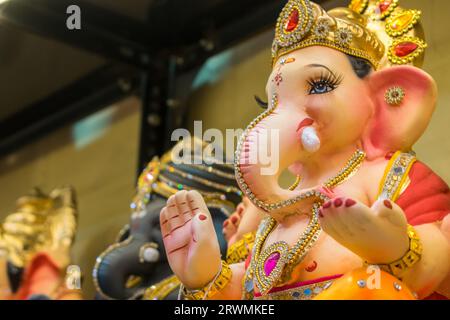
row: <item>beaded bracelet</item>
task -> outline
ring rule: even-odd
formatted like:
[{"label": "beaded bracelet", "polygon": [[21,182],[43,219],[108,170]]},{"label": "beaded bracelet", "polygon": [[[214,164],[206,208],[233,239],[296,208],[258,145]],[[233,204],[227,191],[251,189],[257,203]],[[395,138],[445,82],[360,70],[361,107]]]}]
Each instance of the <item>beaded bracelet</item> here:
[{"label": "beaded bracelet", "polygon": [[212,297],[221,291],[229,282],[232,276],[232,272],[229,266],[226,262],[222,260],[221,263],[221,268],[213,280],[202,289],[192,290],[185,288],[183,285],[181,289],[184,297],[188,300],[203,300],[208,299]]},{"label": "beaded bracelet", "polygon": [[243,235],[242,239],[236,242],[228,248],[226,261],[230,264],[237,263],[245,261],[251,251],[252,248],[255,241],[255,232],[250,232]]},{"label": "beaded bracelet", "polygon": [[399,259],[393,262],[386,264],[377,264],[381,269],[395,276],[400,279],[402,274],[409,268],[413,267],[421,258],[423,250],[423,248],[418,235],[414,228],[409,224],[407,228],[407,232],[409,239],[409,247],[407,252]]}]

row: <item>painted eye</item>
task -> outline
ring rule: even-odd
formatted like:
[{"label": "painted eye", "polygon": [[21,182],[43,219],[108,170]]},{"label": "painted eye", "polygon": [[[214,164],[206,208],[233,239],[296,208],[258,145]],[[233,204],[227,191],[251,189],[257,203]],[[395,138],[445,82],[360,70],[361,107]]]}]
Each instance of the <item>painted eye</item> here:
[{"label": "painted eye", "polygon": [[336,86],[327,82],[322,80],[323,81],[320,81],[314,82],[310,84],[311,88],[310,89],[309,94],[324,94],[333,91],[336,87]]},{"label": "painted eye", "polygon": [[312,95],[313,94],[325,94],[334,90],[340,85],[343,79],[343,76],[337,76],[331,72],[322,73],[319,78],[313,78],[308,81],[309,87],[308,94]]},{"label": "painted eye", "polygon": [[254,98],[257,103],[261,108],[266,109],[268,108],[268,103],[263,101],[259,96],[255,95],[254,94]]}]

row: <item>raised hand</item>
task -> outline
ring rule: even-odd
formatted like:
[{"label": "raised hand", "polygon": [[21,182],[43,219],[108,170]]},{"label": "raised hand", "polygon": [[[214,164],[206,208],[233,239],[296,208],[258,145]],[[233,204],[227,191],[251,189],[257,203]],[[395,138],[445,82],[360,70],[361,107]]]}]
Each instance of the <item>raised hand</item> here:
[{"label": "raised hand", "polygon": [[331,236],[338,242],[352,251],[369,263],[390,263],[400,258],[408,251],[409,241],[407,233],[407,223],[406,218],[402,209],[391,201],[382,199],[377,201],[369,208],[368,206],[349,198],[336,198],[324,204],[319,213],[321,226],[326,233]]},{"label": "raised hand", "polygon": [[228,246],[232,245],[237,239],[236,240],[237,233],[241,220],[242,217],[244,213],[245,209],[244,205],[241,202],[237,207],[235,212],[226,220],[224,222],[222,231],[225,238],[228,243]]},{"label": "raised hand", "polygon": [[161,210],[160,217],[161,229],[167,256],[170,266],[173,271],[184,285],[188,288],[195,289],[203,287],[214,279],[215,275],[219,272],[221,264],[221,258],[219,245],[213,225],[211,216],[201,195],[196,191],[187,191],[183,190],[168,198],[166,207]]}]

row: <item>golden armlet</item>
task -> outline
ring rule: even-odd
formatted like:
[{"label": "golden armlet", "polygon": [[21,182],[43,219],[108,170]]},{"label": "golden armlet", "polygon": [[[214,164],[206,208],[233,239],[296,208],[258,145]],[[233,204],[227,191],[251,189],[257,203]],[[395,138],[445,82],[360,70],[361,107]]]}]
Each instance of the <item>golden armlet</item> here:
[{"label": "golden armlet", "polygon": [[184,297],[188,300],[201,300],[208,299],[212,297],[218,293],[226,287],[230,280],[232,275],[232,272],[228,264],[224,260],[221,263],[221,269],[212,282],[211,282],[201,289],[195,290],[190,290],[183,287],[182,291]]},{"label": "golden armlet", "polygon": [[242,236],[244,237],[236,242],[228,248],[227,252],[227,256],[226,260],[228,264],[238,263],[246,260],[252,248],[255,241],[255,232],[250,232]]},{"label": "golden armlet", "polygon": [[403,274],[407,269],[412,267],[421,259],[423,248],[418,235],[414,228],[409,224],[407,228],[407,232],[409,239],[409,248],[407,252],[399,259],[395,261],[388,264],[377,264],[383,270],[390,273],[400,279]]}]

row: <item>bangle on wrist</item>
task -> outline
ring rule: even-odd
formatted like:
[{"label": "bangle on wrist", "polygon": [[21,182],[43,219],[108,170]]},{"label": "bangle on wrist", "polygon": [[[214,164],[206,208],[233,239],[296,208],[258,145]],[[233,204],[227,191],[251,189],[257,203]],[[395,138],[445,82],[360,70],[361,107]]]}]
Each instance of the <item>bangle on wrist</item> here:
[{"label": "bangle on wrist", "polygon": [[212,297],[221,291],[229,282],[232,276],[232,272],[229,266],[226,262],[222,260],[221,263],[221,268],[213,280],[201,289],[193,290],[188,289],[182,286],[181,290],[184,297],[188,300],[203,300],[208,299]]},{"label": "bangle on wrist", "polygon": [[246,260],[246,259],[250,253],[252,248],[255,241],[255,232],[250,232],[243,235],[241,239],[229,247],[227,251],[227,256],[226,260],[228,264],[238,263]]},{"label": "bangle on wrist", "polygon": [[414,228],[410,224],[407,227],[407,232],[409,239],[409,247],[407,252],[399,259],[393,262],[386,264],[377,264],[381,269],[391,274],[400,279],[406,270],[412,267],[421,259],[423,248],[418,235]]}]

